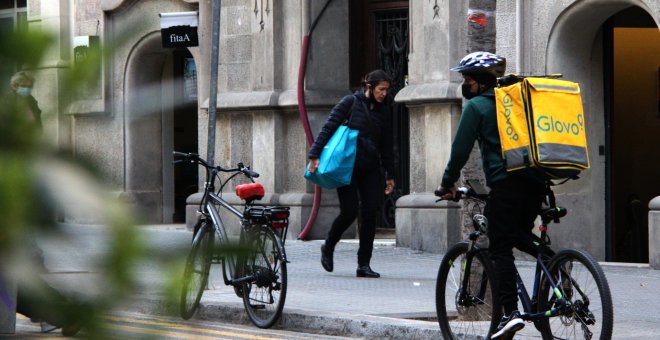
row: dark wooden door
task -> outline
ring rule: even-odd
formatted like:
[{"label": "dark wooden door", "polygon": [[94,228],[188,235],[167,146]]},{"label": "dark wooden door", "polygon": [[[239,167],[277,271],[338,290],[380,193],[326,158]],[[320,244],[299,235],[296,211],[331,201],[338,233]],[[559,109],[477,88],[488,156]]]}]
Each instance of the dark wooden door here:
[{"label": "dark wooden door", "polygon": [[[396,95],[406,84],[408,71],[409,33],[409,1],[373,0],[352,0],[350,6],[350,79],[352,87],[358,88],[364,75],[374,69],[383,69],[392,77],[393,81],[390,93],[389,100],[393,100]],[[400,195],[409,194],[409,117],[406,105],[392,102],[392,119],[394,126],[395,179],[398,187],[397,191],[389,197],[384,197],[382,208],[383,217],[381,223],[381,227],[394,227],[394,208],[393,204]]]}]

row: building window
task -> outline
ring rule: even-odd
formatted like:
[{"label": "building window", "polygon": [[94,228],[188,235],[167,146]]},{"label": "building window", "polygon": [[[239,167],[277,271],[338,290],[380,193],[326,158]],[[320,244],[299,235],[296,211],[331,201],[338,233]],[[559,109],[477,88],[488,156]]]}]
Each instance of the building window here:
[{"label": "building window", "polygon": [[26,0],[0,0],[0,27],[4,29],[10,29],[22,32],[27,30],[27,7]]},{"label": "building window", "polygon": [[[0,0],[0,32],[26,32],[28,29],[27,14],[27,7],[26,0]],[[9,80],[13,74],[17,71],[20,66],[13,63],[2,63],[0,66],[0,93],[5,93],[8,89]]]}]

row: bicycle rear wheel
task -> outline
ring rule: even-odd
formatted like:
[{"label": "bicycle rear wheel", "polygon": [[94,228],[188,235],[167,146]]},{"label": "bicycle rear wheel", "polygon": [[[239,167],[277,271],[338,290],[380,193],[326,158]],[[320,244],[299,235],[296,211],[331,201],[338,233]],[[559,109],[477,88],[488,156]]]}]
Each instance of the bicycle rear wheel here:
[{"label": "bicycle rear wheel", "polygon": [[559,315],[542,321],[541,323],[544,339],[570,338],[575,339],[610,339],[612,335],[613,319],[613,305],[608,283],[602,269],[590,254],[581,250],[567,249],[559,252],[550,260],[549,269],[558,285],[559,292],[567,301],[567,305],[559,308],[559,299],[546,278],[542,279],[539,300],[539,311],[545,311],[555,307],[560,309]]},{"label": "bicycle rear wheel", "polygon": [[[440,327],[445,339],[484,339],[490,336],[491,332],[498,324],[501,314],[498,301],[496,301],[494,291],[495,273],[487,252],[483,251],[476,252],[473,256],[467,256],[469,242],[460,242],[449,249],[443,258],[438,273],[436,288],[436,310]],[[463,287],[463,278],[468,274],[467,285]]]},{"label": "bicycle rear wheel", "polygon": [[286,297],[287,287],[287,269],[283,249],[280,241],[271,228],[263,226],[250,231],[248,235],[251,252],[247,257],[243,269],[243,275],[252,277],[251,281],[243,282],[243,301],[250,320],[259,328],[270,328],[281,316]]},{"label": "bicycle rear wheel", "polygon": [[180,303],[180,312],[183,319],[190,319],[198,307],[204,290],[207,284],[211,263],[214,235],[213,230],[206,221],[202,221],[193,239],[192,247],[188,255],[184,272]]}]

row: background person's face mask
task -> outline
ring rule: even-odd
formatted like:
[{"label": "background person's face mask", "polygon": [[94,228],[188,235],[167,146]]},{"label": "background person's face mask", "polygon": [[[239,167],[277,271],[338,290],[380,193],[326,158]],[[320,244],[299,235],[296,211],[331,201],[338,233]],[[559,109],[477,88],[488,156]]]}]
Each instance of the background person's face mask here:
[{"label": "background person's face mask", "polygon": [[30,95],[32,89],[28,87],[19,87],[16,89],[16,93],[20,96],[26,97]]}]

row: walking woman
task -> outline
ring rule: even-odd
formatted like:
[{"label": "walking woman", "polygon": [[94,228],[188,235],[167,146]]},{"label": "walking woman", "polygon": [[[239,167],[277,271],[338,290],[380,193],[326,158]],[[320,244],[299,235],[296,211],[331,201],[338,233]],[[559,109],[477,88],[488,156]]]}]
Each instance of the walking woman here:
[{"label": "walking woman", "polygon": [[[391,84],[390,77],[382,70],[374,70],[366,75],[362,82],[362,87],[353,94],[345,96],[335,105],[308,154],[310,161],[309,171],[314,174],[319,164],[319,156],[325,145],[340,125],[350,118],[350,128],[359,130],[356,158],[350,185],[337,188],[340,205],[340,213],[334,221],[321,250],[321,264],[328,273],[333,271],[333,255],[336,244],[340,241],[342,235],[361,213],[361,223],[359,227],[359,247],[357,255],[358,266],[356,272],[357,277],[377,278],[381,275],[370,268],[379,200],[384,189],[385,194],[391,193],[395,187],[394,177],[391,108],[385,101]],[[382,178],[381,167],[385,170],[385,185],[381,182]]]}]

